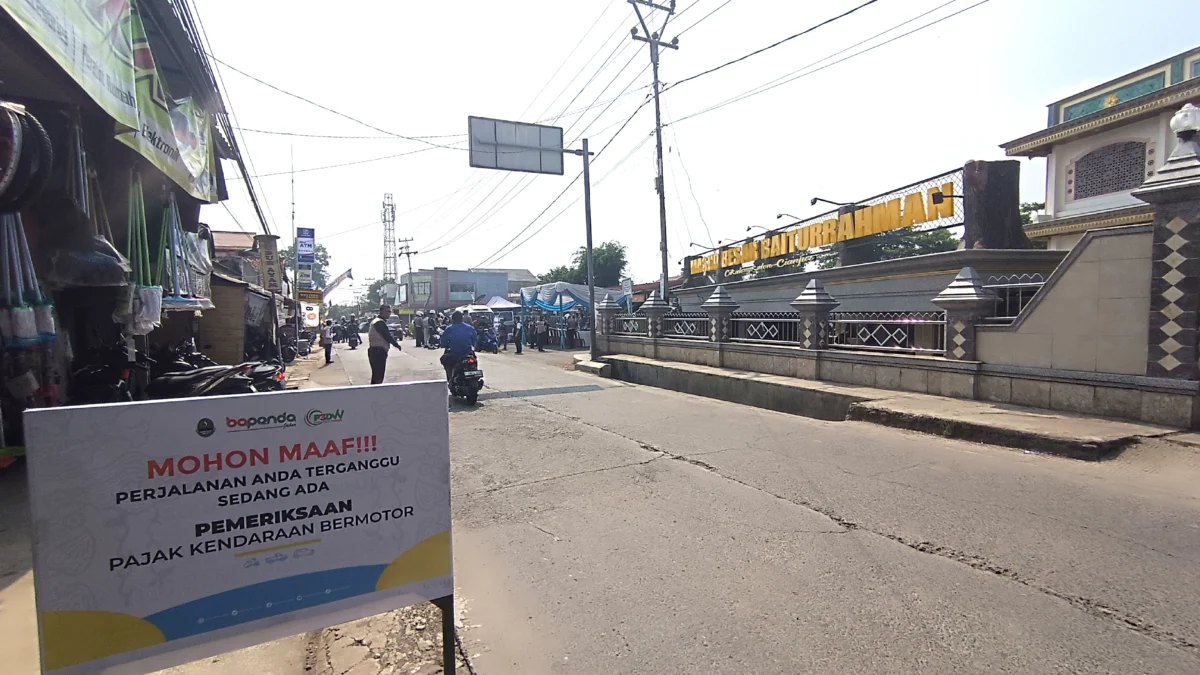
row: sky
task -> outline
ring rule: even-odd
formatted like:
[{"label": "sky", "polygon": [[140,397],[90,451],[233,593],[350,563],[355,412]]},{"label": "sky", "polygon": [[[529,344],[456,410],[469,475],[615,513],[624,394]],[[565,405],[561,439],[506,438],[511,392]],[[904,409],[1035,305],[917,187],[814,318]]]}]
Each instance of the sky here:
[{"label": "sky", "polygon": [[[553,3],[463,0],[451,4],[361,0],[351,10],[312,0],[279,3],[207,0],[195,3],[236,128],[272,232],[291,242],[294,165],[295,225],[312,228],[331,254],[331,276],[353,267],[355,278],[331,298],[345,303],[383,272],[381,206],[385,192],[394,195],[398,238],[412,238],[413,268],[525,267],[537,274],[567,262],[584,241],[584,215],[579,157],[567,156],[565,176],[536,176],[470,168],[465,147],[468,115],[560,125],[570,148],[586,135],[593,152],[592,209],[595,242],[616,241],[628,246],[629,272],[637,282],[654,281],[660,274],[658,200],[654,187],[654,120],[648,47],[629,36],[637,18],[625,0],[559,0]],[[671,84],[753,52],[861,5],[864,0],[679,0],[663,36],[679,38],[679,50],[663,50],[660,67],[669,262],[675,275],[684,256],[723,239],[742,239],[748,226],[776,226],[779,212],[807,218],[828,208],[808,206],[812,196],[843,202],[860,199],[977,161],[1005,159],[999,144],[1045,128],[1047,104],[1196,46],[1189,32],[1163,30],[1174,18],[1194,14],[1193,0],[880,0],[796,39],[673,88]],[[244,186],[228,163],[230,200],[202,208],[202,219],[216,230],[261,230]],[[1044,161],[1022,160],[1022,201],[1040,201],[1044,195]],[[798,78],[715,110],[710,107],[794,73]],[[645,9],[648,23],[661,28],[666,12]],[[340,116],[277,90],[311,100]]]}]

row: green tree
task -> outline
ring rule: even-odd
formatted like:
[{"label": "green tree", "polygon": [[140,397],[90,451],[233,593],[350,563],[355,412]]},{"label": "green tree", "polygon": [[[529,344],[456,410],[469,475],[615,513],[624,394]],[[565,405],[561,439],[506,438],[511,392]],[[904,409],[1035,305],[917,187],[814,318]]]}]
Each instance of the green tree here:
[{"label": "green tree", "polygon": [[384,301],[382,289],[385,284],[390,283],[396,283],[386,279],[378,279],[370,284],[367,290],[362,304],[368,309],[373,309],[375,312]]},{"label": "green tree", "polygon": [[569,283],[586,283],[586,272],[582,282],[578,277],[578,268],[561,265],[551,269],[545,273],[538,276],[539,282],[544,283],[549,283],[561,281]]},{"label": "green tree", "polygon": [[[627,264],[626,247],[618,242],[612,241],[593,247],[594,280],[597,287],[614,287],[619,283]],[[579,284],[587,284],[587,266],[586,247],[581,247],[573,254],[570,266],[560,265],[539,276],[539,281],[546,283],[557,281]]]},{"label": "green tree", "polygon": [[[313,272],[313,279],[315,287],[319,289],[323,288],[329,281],[327,269],[330,263],[330,256],[326,248],[320,244],[315,245]],[[290,273],[295,271],[295,255],[292,245],[280,251],[284,259],[285,268]],[[288,277],[294,279],[293,275]]]},{"label": "green tree", "polygon": [[[594,281],[596,286],[603,287],[613,287],[618,285],[627,265],[626,246],[614,241],[609,241],[593,248]],[[587,268],[586,247],[580,247],[574,255],[572,263],[581,277],[580,283],[587,283]]]},{"label": "green tree", "polygon": [[871,260],[878,261],[895,259],[955,250],[959,247],[959,240],[949,228],[918,231],[906,228],[864,237],[831,247],[826,254],[817,253],[816,269],[829,269],[835,267],[839,260],[839,248],[847,245],[868,246],[872,249],[870,254]]},{"label": "green tree", "polygon": [[1044,210],[1046,205],[1045,202],[1022,202],[1019,207],[1022,225],[1029,225],[1033,223],[1033,213]]}]

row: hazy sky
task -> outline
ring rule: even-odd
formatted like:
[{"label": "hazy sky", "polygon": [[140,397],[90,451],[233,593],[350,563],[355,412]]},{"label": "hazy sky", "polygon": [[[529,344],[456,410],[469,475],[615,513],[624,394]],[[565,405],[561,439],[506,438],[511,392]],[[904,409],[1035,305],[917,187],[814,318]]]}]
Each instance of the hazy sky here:
[{"label": "hazy sky", "polygon": [[[204,0],[195,3],[215,57],[264,81],[374,126],[375,130],[300,101],[217,65],[274,232],[291,240],[289,152],[294,152],[296,225],[316,228],[317,241],[330,249],[334,275],[352,266],[360,288],[382,271],[382,227],[378,222],[384,192],[395,195],[398,236],[414,239],[414,267],[468,268],[483,263],[508,244],[510,251],[487,266],[528,268],[537,273],[565,262],[584,239],[582,187],[578,182],[541,217],[537,217],[580,169],[579,158],[566,157],[566,176],[531,176],[469,168],[466,152],[386,135],[431,136],[429,143],[463,147],[468,114],[565,126],[568,143],[586,134],[594,151],[604,147],[646,97],[650,80],[648,47],[629,38],[636,19],[623,0],[559,0],[547,3],[466,0],[450,3],[369,0],[343,5],[305,0],[286,3]],[[1044,128],[1047,103],[1196,46],[1194,34],[1163,29],[1194,12],[1194,0],[991,0],[943,22],[813,73],[809,64],[826,65],[974,4],[980,0],[880,0],[842,20],[663,94],[664,138],[670,261],[674,275],[690,243],[741,238],[748,225],[774,226],[779,211],[803,217],[825,209],[807,206],[814,195],[842,202],[862,198],[957,167],[971,159],[1002,159],[998,144]],[[663,50],[661,79],[669,84],[753,51],[861,4],[862,0],[680,0],[664,37],[681,36],[678,51]],[[593,165],[593,218],[596,243],[615,239],[628,246],[632,275],[640,282],[659,276],[657,198],[654,191],[653,105],[645,105]],[[228,206],[205,206],[202,217],[217,230],[258,227],[242,183],[231,179]],[[1041,200],[1045,189],[1043,161],[1023,162],[1022,199]],[[709,107],[796,71],[812,73],[750,98],[683,120]],[[311,169],[403,154],[408,155],[337,168]],[[318,138],[264,132],[370,138]],[[650,11],[653,24],[661,27],[664,14]],[[353,285],[334,297],[345,302]]]}]

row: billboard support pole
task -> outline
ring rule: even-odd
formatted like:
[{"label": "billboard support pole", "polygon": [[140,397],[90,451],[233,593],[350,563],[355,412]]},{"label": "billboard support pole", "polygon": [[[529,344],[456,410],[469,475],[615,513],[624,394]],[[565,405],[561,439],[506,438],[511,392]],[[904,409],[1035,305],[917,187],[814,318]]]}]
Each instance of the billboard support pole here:
[{"label": "billboard support pole", "polygon": [[443,662],[443,674],[448,675],[456,675],[456,642],[454,608],[454,597],[452,593],[451,595],[435,599],[431,602],[441,610],[441,618]]}]

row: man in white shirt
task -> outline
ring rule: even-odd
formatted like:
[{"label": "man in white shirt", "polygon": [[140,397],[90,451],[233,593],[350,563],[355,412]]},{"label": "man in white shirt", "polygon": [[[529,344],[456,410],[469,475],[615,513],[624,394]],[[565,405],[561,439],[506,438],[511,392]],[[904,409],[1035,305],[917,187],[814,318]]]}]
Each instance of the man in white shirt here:
[{"label": "man in white shirt", "polygon": [[321,344],[324,348],[325,356],[325,363],[329,365],[332,361],[333,331],[333,324],[332,320],[326,320],[321,333]]}]

